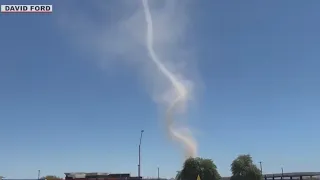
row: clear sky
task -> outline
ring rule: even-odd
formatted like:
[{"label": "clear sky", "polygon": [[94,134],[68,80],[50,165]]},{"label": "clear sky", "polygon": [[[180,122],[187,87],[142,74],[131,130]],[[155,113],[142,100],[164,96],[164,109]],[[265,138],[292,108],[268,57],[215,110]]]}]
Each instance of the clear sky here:
[{"label": "clear sky", "polygon": [[[95,61],[96,56],[79,49],[67,33],[67,28],[61,28],[61,12],[65,11],[66,4],[46,0],[46,4],[53,4],[55,8],[53,14],[0,14],[0,21],[0,145],[0,175],[10,178],[37,178],[37,171],[41,170],[42,175],[61,175],[71,171],[127,173],[137,176],[138,146],[141,128],[145,130],[142,142],[142,176],[157,176],[158,165],[162,177],[174,177],[177,170],[181,169],[183,158],[182,150],[167,139],[161,117],[163,111],[153,100],[142,75],[134,62],[108,63],[107,68],[101,68],[99,60]],[[230,164],[235,157],[242,153],[250,153],[256,163],[263,161],[263,171],[267,173],[280,172],[282,166],[285,172],[300,171],[319,171],[320,81],[320,34],[320,2],[316,0],[304,1],[291,0],[275,1],[221,1],[203,0],[194,2],[188,8],[188,30],[186,34],[188,46],[194,49],[193,56],[197,65],[193,69],[201,85],[196,101],[186,117],[198,143],[199,156],[213,159],[221,175],[226,176],[230,175]],[[104,3],[105,19],[94,23],[106,25],[116,22],[123,7],[115,0],[111,0]],[[70,8],[88,14],[99,11],[88,8],[88,2],[76,1]],[[109,55],[107,51],[100,59],[108,59],[117,58],[117,54]],[[19,4],[28,2],[3,0],[2,4]],[[30,0],[27,4],[43,4],[43,1]],[[114,39],[101,39],[113,44]],[[141,6],[140,1],[136,1],[136,7]]]}]

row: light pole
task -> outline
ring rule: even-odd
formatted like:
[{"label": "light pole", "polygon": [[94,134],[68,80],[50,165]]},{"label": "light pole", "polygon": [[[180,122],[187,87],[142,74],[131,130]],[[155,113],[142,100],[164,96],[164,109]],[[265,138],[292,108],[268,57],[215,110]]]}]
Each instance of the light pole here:
[{"label": "light pole", "polygon": [[158,169],[158,180],[160,180],[159,171],[159,166]]},{"label": "light pole", "polygon": [[282,173],[281,179],[283,179],[283,167],[281,167]]},{"label": "light pole", "polygon": [[260,162],[260,167],[261,175],[263,175],[262,170],[262,162],[260,160],[259,164]]},{"label": "light pole", "polygon": [[40,170],[38,170],[38,180],[40,179]]},{"label": "light pole", "polygon": [[140,138],[139,145],[139,158],[138,171],[138,175],[139,179],[141,176],[140,172],[141,174],[141,143],[142,137],[144,130],[141,130]]}]

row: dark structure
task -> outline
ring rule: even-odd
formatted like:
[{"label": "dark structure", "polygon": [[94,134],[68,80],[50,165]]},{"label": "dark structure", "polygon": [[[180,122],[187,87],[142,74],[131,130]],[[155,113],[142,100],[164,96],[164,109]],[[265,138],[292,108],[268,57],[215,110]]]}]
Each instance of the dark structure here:
[{"label": "dark structure", "polygon": [[290,180],[294,179],[298,179],[300,180],[310,178],[310,179],[314,178],[318,176],[320,176],[320,172],[295,172],[291,173],[283,173],[271,174],[267,174],[263,175],[263,176],[265,180],[268,180],[273,179],[271,180],[280,179],[290,179]]},{"label": "dark structure", "polygon": [[99,173],[90,173],[80,172],[77,172],[73,173],[65,173],[66,177],[65,176],[65,180],[140,180],[143,178],[135,177],[131,177],[130,174],[117,174]]},{"label": "dark structure", "polygon": [[[320,180],[320,178],[316,176],[320,176],[320,172],[294,172],[292,173],[286,173],[268,174],[264,174],[263,177],[264,180],[295,180],[312,179],[316,179],[316,178]],[[230,180],[230,177],[222,177],[222,180]]]}]

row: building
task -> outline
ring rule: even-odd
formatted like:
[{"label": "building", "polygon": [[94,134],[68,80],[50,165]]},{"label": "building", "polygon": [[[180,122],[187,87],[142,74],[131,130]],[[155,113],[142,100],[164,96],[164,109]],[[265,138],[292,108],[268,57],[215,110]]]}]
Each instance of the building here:
[{"label": "building", "polygon": [[75,172],[71,173],[65,173],[65,180],[141,180],[142,178],[137,177],[133,177],[126,173],[124,174],[112,174],[106,173],[92,172],[88,173],[84,172]]}]

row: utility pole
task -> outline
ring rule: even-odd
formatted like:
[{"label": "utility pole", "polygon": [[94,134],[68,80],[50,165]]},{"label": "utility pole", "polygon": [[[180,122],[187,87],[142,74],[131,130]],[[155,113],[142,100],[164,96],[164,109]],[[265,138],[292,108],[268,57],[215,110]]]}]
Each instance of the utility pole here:
[{"label": "utility pole", "polygon": [[158,169],[158,180],[160,180],[159,171],[159,166]]},{"label": "utility pole", "polygon": [[261,175],[263,176],[262,166],[262,162],[260,160],[259,164],[260,162],[260,167]]},{"label": "utility pole", "polygon": [[141,130],[140,138],[139,147],[139,159],[138,170],[138,174],[139,180],[141,177],[141,173],[140,175],[141,171],[141,143],[142,137],[144,130]]}]

